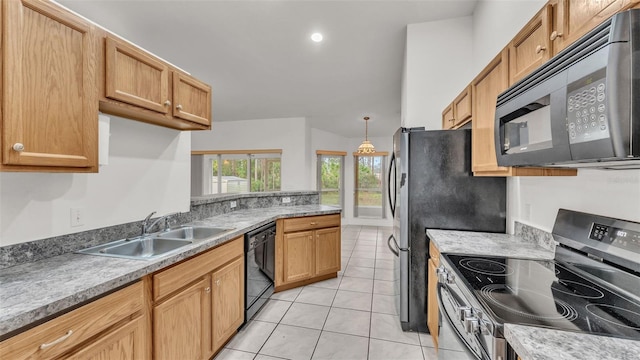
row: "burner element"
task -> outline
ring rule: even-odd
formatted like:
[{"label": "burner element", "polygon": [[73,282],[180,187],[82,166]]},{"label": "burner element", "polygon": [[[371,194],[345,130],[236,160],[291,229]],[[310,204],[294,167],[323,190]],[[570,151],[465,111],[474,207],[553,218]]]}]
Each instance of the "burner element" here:
[{"label": "burner element", "polygon": [[552,285],[553,289],[559,292],[573,296],[588,299],[600,299],[604,297],[604,293],[600,290],[592,286],[584,284],[579,282],[568,280],[561,280],[563,279],[557,281],[561,286],[555,285],[557,284]]},{"label": "burner element", "polygon": [[536,299],[535,303],[548,302],[553,302],[556,306],[551,308],[547,311],[538,311],[534,313],[524,308],[519,309],[505,304],[508,302],[518,305],[518,301],[514,301],[514,297],[512,289],[504,285],[496,284],[484,286],[480,291],[483,297],[493,303],[497,306],[514,314],[528,318],[538,320],[555,321],[566,320],[573,321],[578,317],[578,313],[572,306],[565,302],[542,294],[534,291],[523,289],[518,289],[518,296],[525,296],[532,299]]},{"label": "burner element", "polygon": [[466,269],[475,272],[486,275],[499,276],[505,276],[513,274],[513,269],[509,266],[503,263],[487,259],[475,258],[466,258],[459,261],[460,265]]},{"label": "burner element", "polygon": [[590,313],[596,317],[609,323],[620,327],[632,329],[640,332],[640,313],[632,311],[612,305],[602,304],[589,304],[585,307]]}]

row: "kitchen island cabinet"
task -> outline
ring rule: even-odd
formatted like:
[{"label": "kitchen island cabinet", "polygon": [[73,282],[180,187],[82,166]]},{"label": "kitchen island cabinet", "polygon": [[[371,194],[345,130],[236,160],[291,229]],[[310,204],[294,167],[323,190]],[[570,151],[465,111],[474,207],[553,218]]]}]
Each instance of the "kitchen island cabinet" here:
[{"label": "kitchen island cabinet", "polygon": [[150,341],[147,323],[148,317],[144,304],[144,283],[140,281],[129,286],[24,332],[0,343],[0,359],[45,359],[58,358],[89,359],[150,359]]},{"label": "kitchen island cabinet", "polygon": [[334,277],[341,268],[341,241],[340,214],[335,215],[313,216],[278,220],[276,226],[275,292]]}]

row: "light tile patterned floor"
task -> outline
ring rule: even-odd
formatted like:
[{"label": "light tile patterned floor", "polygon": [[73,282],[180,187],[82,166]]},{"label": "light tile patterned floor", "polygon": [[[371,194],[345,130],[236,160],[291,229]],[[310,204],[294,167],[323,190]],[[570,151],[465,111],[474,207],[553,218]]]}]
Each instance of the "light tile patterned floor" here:
[{"label": "light tile patterned floor", "polygon": [[367,226],[342,226],[342,270],[337,278],[274,294],[269,301],[256,315],[226,346],[215,358],[216,360],[245,359],[267,360],[271,359],[314,360],[326,359],[347,360],[414,360],[437,360],[430,334],[407,332],[401,330],[394,298],[397,294],[392,281],[397,275],[393,265],[393,256],[387,248],[386,240],[390,232],[390,228]]}]

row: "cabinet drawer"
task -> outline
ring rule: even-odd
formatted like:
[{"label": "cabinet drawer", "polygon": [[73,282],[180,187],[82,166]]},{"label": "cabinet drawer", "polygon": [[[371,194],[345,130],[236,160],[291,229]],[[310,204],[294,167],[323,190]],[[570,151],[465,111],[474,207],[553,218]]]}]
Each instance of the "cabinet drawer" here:
[{"label": "cabinet drawer", "polygon": [[332,215],[314,216],[302,217],[296,218],[284,219],[283,224],[283,230],[285,233],[299,231],[316,229],[330,227],[340,226],[340,214],[334,214]]},{"label": "cabinet drawer", "polygon": [[244,256],[244,238],[241,236],[220,246],[182,262],[168,269],[159,272],[153,275],[153,292],[154,302],[187,285],[202,276],[221,266],[239,256]]},{"label": "cabinet drawer", "polygon": [[0,353],[4,359],[48,359],[58,357],[87,340],[95,336],[132,315],[143,310],[144,296],[142,281],[97,300],[0,343]]},{"label": "cabinet drawer", "polygon": [[429,255],[431,259],[433,259],[434,264],[437,268],[439,265],[440,257],[440,253],[433,241],[430,241],[429,246]]}]

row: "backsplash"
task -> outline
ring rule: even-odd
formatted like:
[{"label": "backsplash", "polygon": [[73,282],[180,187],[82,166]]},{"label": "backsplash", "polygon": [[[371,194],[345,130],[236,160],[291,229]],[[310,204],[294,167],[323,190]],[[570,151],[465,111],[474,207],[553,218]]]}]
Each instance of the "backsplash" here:
[{"label": "backsplash", "polygon": [[[141,231],[141,221],[127,223],[34,241],[0,247],[0,269],[56,256],[119,239],[138,236]],[[319,193],[315,191],[300,191],[296,192],[280,192],[214,195],[192,198],[190,211],[172,216],[171,225],[175,226],[242,209],[271,207],[276,206],[287,206],[319,204]],[[282,203],[282,197],[289,198],[290,202]],[[231,208],[231,201],[236,201],[236,208]],[[142,220],[146,214],[140,214]]]},{"label": "backsplash", "polygon": [[515,221],[515,235],[519,236],[528,242],[532,242],[537,244],[543,248],[555,251],[555,242],[553,238],[552,234],[534,227]]}]

